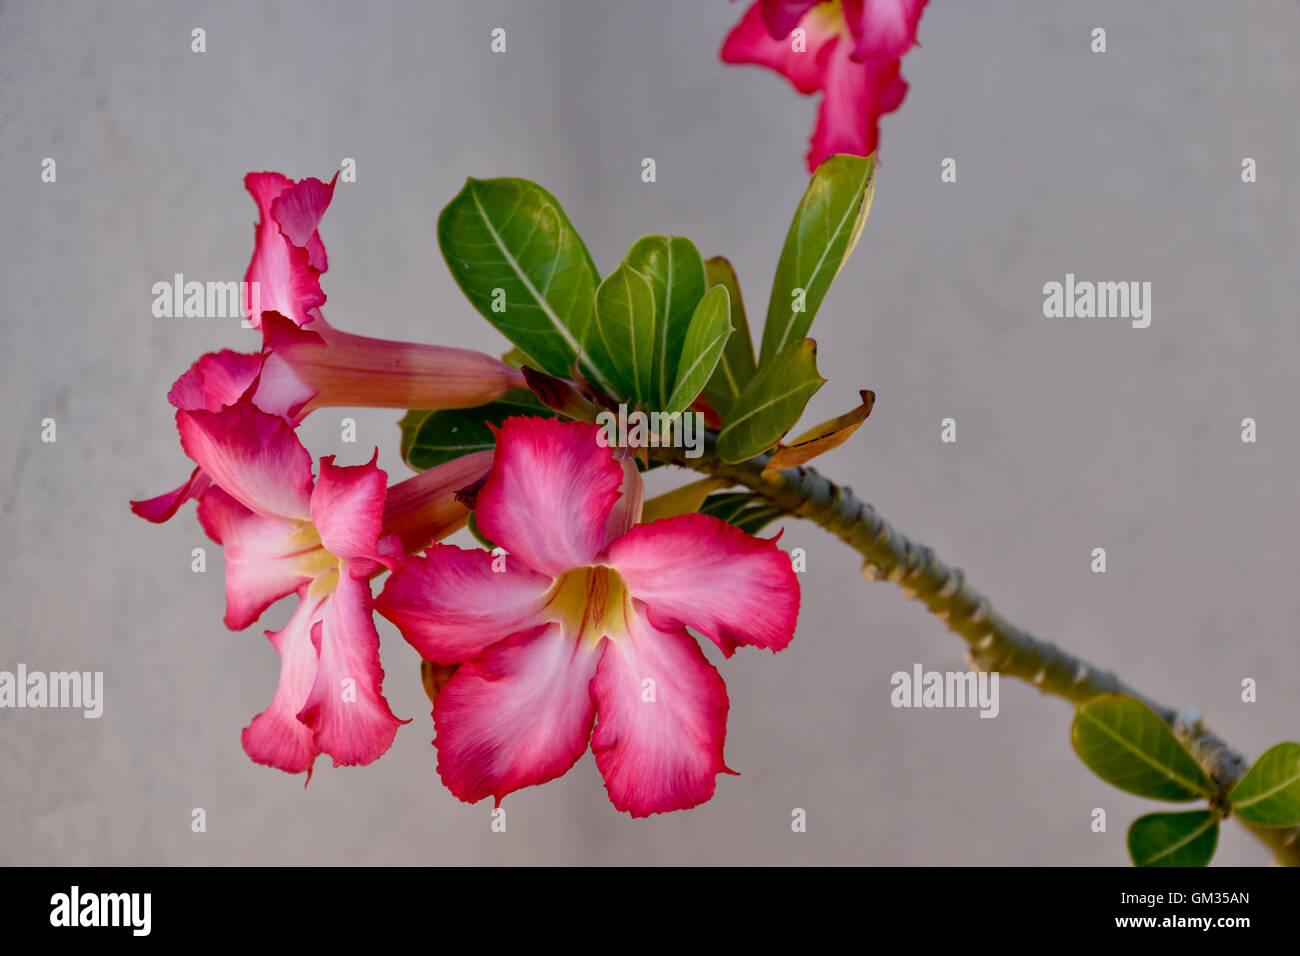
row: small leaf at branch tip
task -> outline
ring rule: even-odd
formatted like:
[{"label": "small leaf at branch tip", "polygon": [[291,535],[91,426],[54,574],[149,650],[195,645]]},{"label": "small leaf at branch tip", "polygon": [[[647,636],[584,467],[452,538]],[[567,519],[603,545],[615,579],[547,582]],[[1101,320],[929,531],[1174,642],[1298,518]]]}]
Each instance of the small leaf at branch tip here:
[{"label": "small leaf at branch tip", "polygon": [[809,399],[826,381],[816,368],[816,342],[808,337],[790,344],[763,366],[738,396],[718,435],[717,452],[724,461],[735,463],[751,458],[776,444],[800,417]]},{"label": "small leaf at branch tip", "polygon": [[815,171],[792,219],[775,275],[761,343],[759,365],[764,366],[791,342],[806,336],[826,294],[860,237],[874,190],[874,158],[839,153],[825,160]]},{"label": "small leaf at branch tip", "polygon": [[1265,752],[1236,784],[1229,797],[1230,808],[1243,821],[1257,826],[1273,828],[1300,825],[1300,743],[1285,742],[1276,745]]},{"label": "small leaf at branch tip", "polygon": [[1208,809],[1184,812],[1148,814],[1135,820],[1129,829],[1126,840],[1131,860],[1139,867],[1169,866],[1188,867],[1200,867],[1208,865],[1217,847],[1219,824],[1218,815]]},{"label": "small leaf at branch tip", "polygon": [[1080,759],[1097,775],[1118,788],[1141,796],[1178,802],[1214,796],[1218,789],[1159,714],[1137,699],[1123,694],[1107,694],[1092,699],[1078,708],[1071,729],[1072,744]]},{"label": "small leaf at branch tip", "polygon": [[775,451],[763,471],[764,477],[771,477],[780,471],[799,466],[843,444],[869,416],[874,406],[875,394],[869,390],[860,390],[861,404],[856,408],[811,429]]}]

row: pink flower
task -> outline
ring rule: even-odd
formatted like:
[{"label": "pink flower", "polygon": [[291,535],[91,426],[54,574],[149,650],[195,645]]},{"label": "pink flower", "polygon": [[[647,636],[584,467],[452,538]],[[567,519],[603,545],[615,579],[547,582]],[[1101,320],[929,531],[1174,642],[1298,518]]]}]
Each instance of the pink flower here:
[{"label": "pink flower", "polygon": [[[262,327],[264,343],[262,354],[237,353],[229,350],[204,355],[174,383],[167,398],[179,410],[217,410],[236,401],[255,381],[259,384],[252,399],[257,407],[298,424],[310,411],[324,407],[465,408],[492,402],[514,387],[527,387],[520,373],[494,358],[471,350],[401,342],[350,334],[329,326],[319,308],[326,300],[318,279],[327,267],[326,252],[317,227],[333,195],[333,185],[310,178],[295,182],[276,172],[259,172],[246,175],[245,184],[260,208],[255,251],[245,278],[250,288],[257,281],[257,300],[248,303],[251,324]],[[168,521],[186,501],[199,497],[207,486],[207,478],[196,468],[184,484],[155,498],[130,502],[133,513],[155,523]]]},{"label": "pink flower", "polygon": [[758,64],[782,73],[802,93],[824,92],[807,159],[810,172],[831,155],[838,153],[869,155],[877,149],[879,117],[900,107],[908,88],[900,73],[901,57],[915,44],[918,21],[928,0],[757,0],[725,40],[720,54],[724,62]]},{"label": "pink flower", "polygon": [[638,816],[696,806],[713,796],[716,774],[729,771],[722,758],[728,700],[721,677],[686,630],[688,625],[713,640],[727,657],[742,643],[780,651],[792,640],[800,594],[789,559],[771,540],[758,539],[709,516],[694,514],[639,525],[640,481],[634,467],[598,444],[594,425],[535,418],[510,418],[499,431],[493,469],[476,497],[475,514],[480,530],[509,555],[434,544],[423,557],[408,559],[391,576],[375,605],[430,662],[462,665],[439,693],[434,708],[439,774],[452,792],[467,803],[545,782],[566,772],[590,745],[614,806]]},{"label": "pink flower", "polygon": [[272,704],[243,731],[243,747],[253,760],[291,772],[311,771],[317,753],[328,753],[337,765],[369,764],[388,749],[400,724],[384,699],[369,577],[391,564],[400,547],[395,538],[381,538],[387,475],[374,462],[349,468],[334,465],[332,456],[320,459],[319,476],[313,481],[311,458],[284,417],[263,411],[247,395],[217,410],[195,409],[176,413],[183,447],[210,483],[201,494],[197,515],[209,536],[224,547],[226,560],[226,625],[236,630],[250,626],[270,604],[294,592],[299,596],[298,608],[285,629],[267,635],[281,658],[280,680]]}]

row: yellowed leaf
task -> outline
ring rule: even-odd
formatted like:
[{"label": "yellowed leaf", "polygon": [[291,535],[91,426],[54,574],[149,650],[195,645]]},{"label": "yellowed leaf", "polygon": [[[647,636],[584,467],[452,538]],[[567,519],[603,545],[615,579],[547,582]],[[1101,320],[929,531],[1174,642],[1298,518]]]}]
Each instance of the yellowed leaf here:
[{"label": "yellowed leaf", "polygon": [[770,475],[782,470],[799,466],[824,453],[836,448],[847,440],[869,415],[874,405],[875,395],[871,390],[860,390],[861,406],[819,425],[797,437],[788,444],[777,448],[764,470],[764,475]]},{"label": "yellowed leaf", "polygon": [[642,513],[642,522],[644,523],[664,518],[693,513],[699,510],[710,493],[729,486],[730,482],[724,479],[714,478],[705,478],[680,487],[646,501]]}]

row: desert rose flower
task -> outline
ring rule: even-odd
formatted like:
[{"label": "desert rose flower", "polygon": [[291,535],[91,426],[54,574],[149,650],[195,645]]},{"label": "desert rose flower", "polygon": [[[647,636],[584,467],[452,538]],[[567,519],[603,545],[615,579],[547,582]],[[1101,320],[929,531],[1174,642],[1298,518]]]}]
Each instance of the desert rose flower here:
[{"label": "desert rose flower", "polygon": [[407,559],[390,578],[375,605],[430,662],[461,665],[437,695],[434,710],[439,774],[454,795],[468,803],[550,780],[566,772],[590,745],[614,806],[637,817],[696,806],[713,796],[717,773],[730,772],[722,759],[728,701],[724,682],[685,628],[689,625],[715,642],[727,657],[742,643],[780,651],[793,637],[800,591],[788,557],[772,540],[758,539],[710,516],[694,514],[639,525],[640,481],[634,469],[598,443],[596,425],[523,417],[506,419],[499,432],[492,471],[474,498],[477,527],[509,555],[434,544],[423,557]]},{"label": "desert rose flower", "polygon": [[280,680],[272,704],[243,731],[243,747],[253,760],[291,772],[310,771],[317,753],[328,753],[337,765],[368,764],[387,751],[400,724],[384,698],[369,578],[390,563],[401,548],[395,538],[381,538],[387,475],[374,462],[349,468],[334,465],[332,456],[320,459],[318,476],[313,480],[311,457],[284,418],[259,409],[247,395],[218,410],[182,410],[176,414],[183,447],[211,482],[199,500],[198,516],[207,534],[224,548],[226,561],[226,625],[237,630],[250,626],[271,603],[296,592],[300,602],[287,627],[268,636],[281,658]]},{"label": "desert rose flower", "polygon": [[761,65],[781,73],[802,93],[824,92],[807,158],[809,172],[836,152],[867,156],[877,149],[879,117],[900,107],[908,88],[900,73],[900,59],[916,42],[917,24],[928,0],[757,0],[725,40],[720,56],[727,63]]},{"label": "desert rose flower", "polygon": [[[296,182],[276,172],[248,173],[244,182],[260,208],[255,251],[246,276],[247,285],[258,282],[258,301],[248,303],[251,323],[262,328],[264,344],[261,354],[224,351],[204,355],[174,383],[167,398],[176,409],[215,411],[236,401],[255,381],[259,384],[252,399],[259,408],[298,423],[311,411],[323,407],[462,408],[485,404],[526,383],[521,374],[493,357],[467,349],[415,344],[355,335],[330,327],[319,310],[325,299],[318,277],[327,269],[326,250],[316,228],[332,197],[333,185],[309,178]],[[208,487],[206,478],[198,467],[180,487],[153,498],[130,502],[133,513],[157,524],[171,519],[184,503],[199,496]]]}]

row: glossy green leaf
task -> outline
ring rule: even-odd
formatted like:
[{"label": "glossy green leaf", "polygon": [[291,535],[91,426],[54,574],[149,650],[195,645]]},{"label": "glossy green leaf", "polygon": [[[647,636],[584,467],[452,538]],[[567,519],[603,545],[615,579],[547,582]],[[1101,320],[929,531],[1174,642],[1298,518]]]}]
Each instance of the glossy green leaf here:
[{"label": "glossy green leaf", "polygon": [[498,426],[511,415],[529,415],[552,418],[555,414],[524,390],[513,390],[503,398],[485,405],[467,409],[441,410],[411,410],[400,420],[402,457],[413,469],[421,471],[474,452],[493,448],[496,442],[488,423]]},{"label": "glossy green leaf", "polygon": [[750,534],[756,534],[773,521],[785,516],[783,511],[760,496],[746,492],[730,492],[709,495],[699,509],[701,513],[714,516]]},{"label": "glossy green leaf", "polygon": [[722,286],[728,291],[732,333],[728,338],[720,360],[714,373],[704,388],[704,397],[724,420],[742,389],[753,377],[757,370],[750,330],[737,277],[729,261],[721,257],[714,257],[705,262],[707,281],[710,287]]},{"label": "glossy green leaf", "polygon": [[1091,700],[1078,708],[1072,727],[1072,742],[1077,755],[1097,775],[1118,788],[1141,796],[1172,801],[1186,801],[1214,795],[1215,786],[1161,717],[1145,704],[1127,695],[1109,694]]},{"label": "glossy green leaf", "polygon": [[1206,810],[1172,813],[1156,813],[1143,816],[1134,821],[1127,834],[1128,849],[1134,864],[1141,867],[1200,867],[1208,865],[1216,850],[1219,831],[1218,815]]},{"label": "glossy green leaf", "polygon": [[613,397],[626,400],[635,406],[648,407],[654,393],[652,384],[656,323],[655,302],[650,285],[641,275],[626,264],[622,264],[601,283],[596,292],[596,323],[603,349],[593,349],[593,361],[605,371],[615,390]]},{"label": "glossy green leaf", "polygon": [[644,277],[652,288],[657,316],[654,346],[654,392],[652,397],[657,409],[663,409],[673,389],[678,360],[693,314],[706,289],[706,280],[703,260],[693,243],[686,238],[651,235],[640,238],[629,250],[625,262]]},{"label": "glossy green leaf", "polygon": [[1300,824],[1300,743],[1285,742],[1272,747],[1261,756],[1232,790],[1229,800],[1233,812],[1243,821],[1263,827],[1284,827]]},{"label": "glossy green leaf", "polygon": [[796,423],[809,399],[825,382],[816,368],[816,343],[810,338],[792,344],[762,367],[737,398],[718,436],[717,451],[724,461],[736,463],[757,455],[773,445]]},{"label": "glossy green leaf", "polygon": [[600,388],[610,385],[590,363],[585,350],[594,330],[594,297],[599,278],[590,254],[555,198],[535,183],[513,178],[478,180],[470,178],[459,194],[443,209],[436,226],[440,248],[456,282],[476,309],[546,373],[567,377],[576,363]]},{"label": "glossy green leaf", "polygon": [[795,213],[776,272],[762,340],[759,364],[760,368],[792,343],[806,336],[827,291],[858,240],[871,204],[874,187],[874,158],[841,154],[830,157],[817,169]]},{"label": "glossy green leaf", "polygon": [[671,413],[685,410],[702,391],[718,364],[732,330],[730,319],[729,294],[724,286],[715,286],[707,292],[697,305],[682,346],[673,389],[663,407],[664,411]]}]

